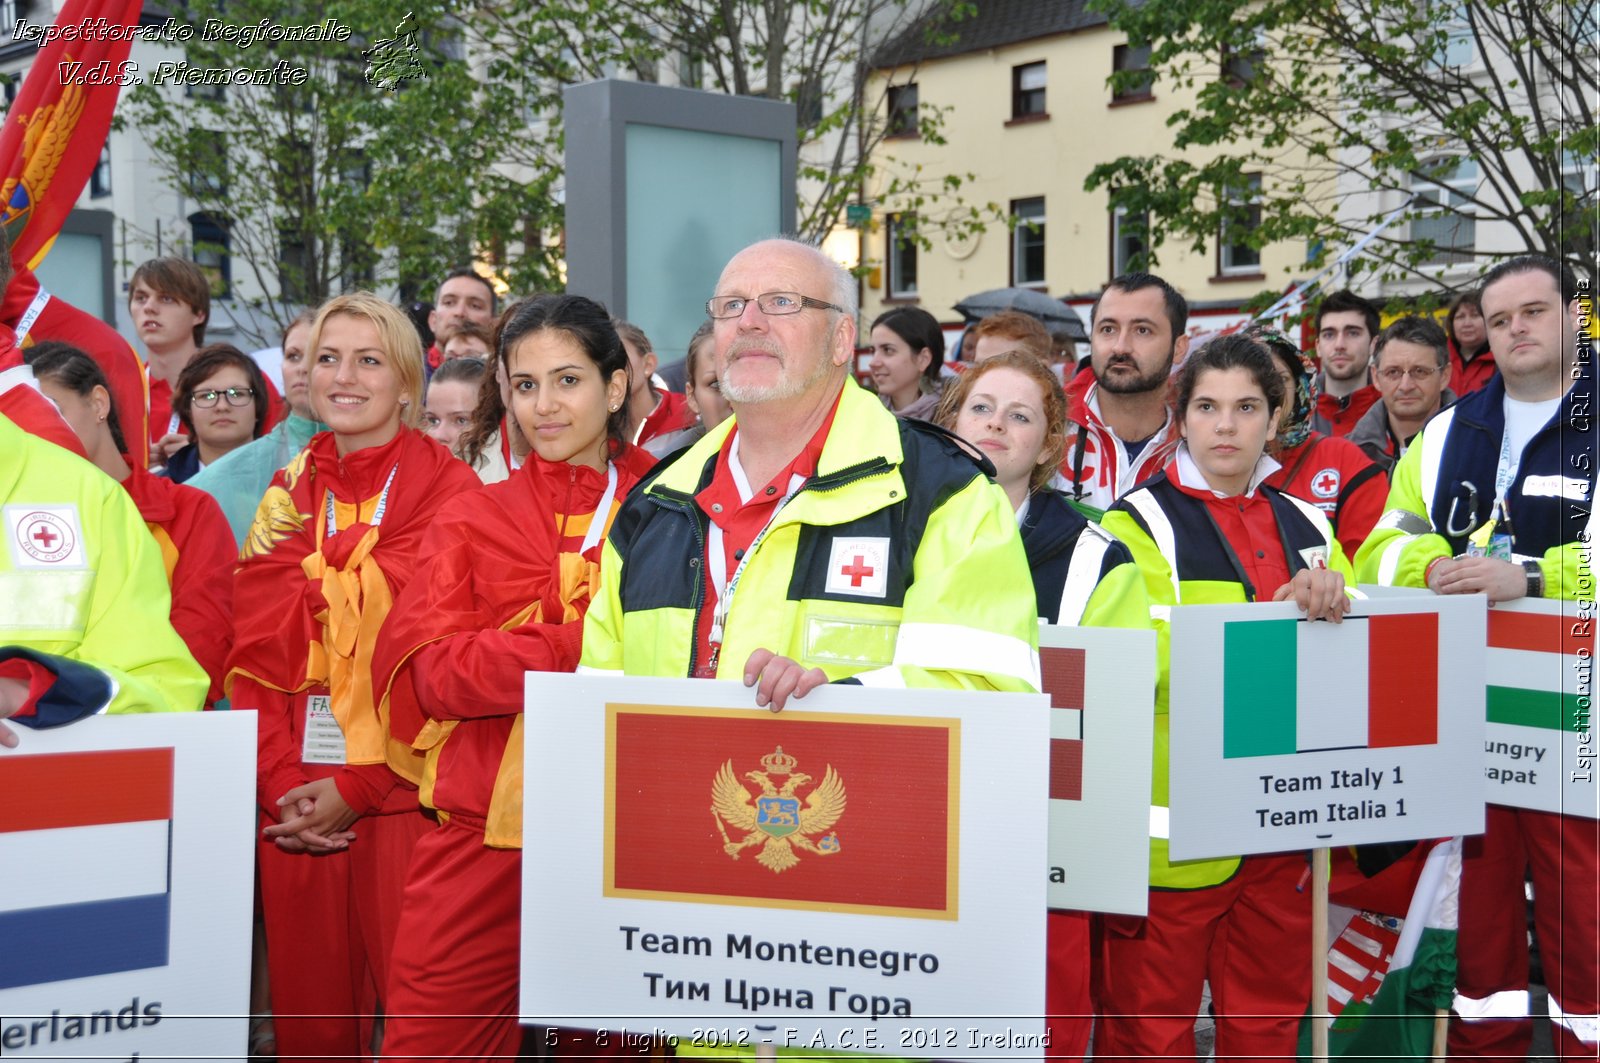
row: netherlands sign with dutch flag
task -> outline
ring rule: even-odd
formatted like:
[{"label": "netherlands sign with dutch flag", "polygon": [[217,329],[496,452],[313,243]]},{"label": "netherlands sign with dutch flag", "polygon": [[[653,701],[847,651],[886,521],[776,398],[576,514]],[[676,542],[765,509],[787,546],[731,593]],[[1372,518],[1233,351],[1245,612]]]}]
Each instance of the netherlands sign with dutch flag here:
[{"label": "netherlands sign with dutch flag", "polygon": [[7,756],[0,778],[0,990],[167,965],[170,950],[172,821],[174,752],[170,747]]}]

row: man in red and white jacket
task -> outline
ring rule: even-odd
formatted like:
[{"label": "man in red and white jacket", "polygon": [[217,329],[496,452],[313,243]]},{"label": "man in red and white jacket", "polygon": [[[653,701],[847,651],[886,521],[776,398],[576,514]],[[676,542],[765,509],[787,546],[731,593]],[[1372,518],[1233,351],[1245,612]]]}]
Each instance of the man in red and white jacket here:
[{"label": "man in red and white jacket", "polygon": [[1168,382],[1172,367],[1187,353],[1187,301],[1167,281],[1149,273],[1127,273],[1112,280],[1091,309],[1089,373],[1080,373],[1067,385],[1069,432],[1061,468],[1069,498],[1102,511],[1138,483],[1162,470],[1176,448],[1180,437],[1170,405]]}]

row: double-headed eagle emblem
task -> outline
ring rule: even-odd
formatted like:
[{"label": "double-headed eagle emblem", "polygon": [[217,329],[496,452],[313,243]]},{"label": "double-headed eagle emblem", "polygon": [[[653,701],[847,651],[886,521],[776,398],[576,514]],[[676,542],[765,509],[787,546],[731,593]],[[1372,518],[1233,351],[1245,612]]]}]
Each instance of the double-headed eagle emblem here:
[{"label": "double-headed eagle emblem", "polygon": [[[842,846],[836,834],[830,833],[814,841],[810,836],[829,831],[845,811],[846,795],[842,780],[829,764],[822,782],[802,800],[796,791],[814,781],[811,775],[797,771],[797,758],[784,753],[781,746],[760,760],[764,770],[745,772],[744,779],[757,783],[762,791],[756,796],[736,778],[731,760],[726,761],[713,780],[712,811],[724,843],[722,849],[736,861],[741,850],[761,844],[756,861],[778,874],[800,863],[795,848],[823,856],[839,852]],[[724,821],[734,829],[750,832],[737,841],[730,840]],[[788,776],[780,788],[773,783],[772,776]]]}]

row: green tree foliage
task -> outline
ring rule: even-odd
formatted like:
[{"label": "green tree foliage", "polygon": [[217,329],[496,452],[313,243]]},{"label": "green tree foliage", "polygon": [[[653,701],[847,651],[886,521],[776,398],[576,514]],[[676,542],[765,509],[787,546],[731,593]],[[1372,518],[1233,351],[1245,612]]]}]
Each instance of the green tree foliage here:
[{"label": "green tree foliage", "polygon": [[[1350,267],[1351,273],[1438,281],[1437,265],[1534,250],[1566,259],[1582,271],[1592,270],[1596,249],[1596,100],[1600,93],[1596,7],[1590,0],[1269,0],[1246,5],[1231,0],[1093,0],[1134,43],[1150,44],[1157,91],[1194,90],[1195,102],[1172,115],[1173,151],[1118,158],[1093,168],[1086,187],[1109,189],[1113,205],[1149,214],[1153,255],[1167,239],[1201,250],[1244,219],[1242,197],[1229,194],[1255,173],[1262,176],[1259,222],[1247,238],[1254,247],[1285,240],[1304,243],[1309,267],[1322,266],[1410,198],[1403,224],[1391,225]],[[1474,231],[1506,233],[1511,246],[1471,240]]]},{"label": "green tree foliage", "polygon": [[[152,70],[124,99],[122,117],[148,138],[152,159],[194,212],[205,213],[226,229],[236,270],[250,270],[262,291],[283,296],[263,306],[273,317],[293,316],[294,306],[360,287],[429,293],[431,282],[481,248],[500,255],[496,265],[514,289],[532,290],[557,283],[557,248],[542,246],[538,233],[560,230],[560,211],[551,189],[559,178],[558,127],[529,121],[556,98],[531,63],[518,63],[547,40],[533,34],[482,59],[477,72],[467,59],[482,42],[447,3],[412,0],[336,0],[291,14],[268,0],[191,0],[184,16],[198,32],[182,45],[191,68],[270,68],[281,61],[299,72],[274,84],[160,85]],[[207,41],[199,30],[213,17],[233,26],[299,26],[334,18],[355,32],[348,41]],[[419,73],[386,89],[369,83],[363,49],[395,38],[394,30],[409,16]]]}]

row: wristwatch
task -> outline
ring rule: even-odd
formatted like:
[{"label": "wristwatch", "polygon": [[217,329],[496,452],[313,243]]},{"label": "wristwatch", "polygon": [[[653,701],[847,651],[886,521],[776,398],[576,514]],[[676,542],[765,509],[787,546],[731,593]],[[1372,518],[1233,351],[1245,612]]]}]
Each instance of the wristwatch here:
[{"label": "wristwatch", "polygon": [[1521,562],[1527,581],[1526,596],[1530,598],[1540,598],[1544,597],[1545,581],[1544,574],[1538,560],[1525,560]]}]

